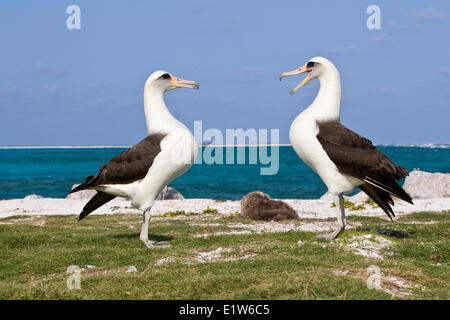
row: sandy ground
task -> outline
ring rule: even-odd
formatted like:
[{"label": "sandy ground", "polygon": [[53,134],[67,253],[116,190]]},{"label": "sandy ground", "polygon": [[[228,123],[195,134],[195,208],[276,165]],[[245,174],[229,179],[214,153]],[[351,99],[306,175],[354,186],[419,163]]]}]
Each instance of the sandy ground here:
[{"label": "sandy ground", "polygon": [[[78,215],[88,200],[75,200],[63,199],[44,198],[40,199],[22,199],[0,200],[0,218],[4,218],[17,215]],[[183,210],[186,212],[201,212],[209,206],[212,209],[216,209],[222,214],[228,214],[240,212],[240,201],[229,201],[223,202],[210,199],[186,199],[182,200],[166,200],[156,201],[152,209],[152,214],[156,215],[170,211]],[[292,206],[297,212],[300,218],[312,218],[323,219],[332,217],[336,217],[336,209],[330,206],[332,200],[326,197],[320,199],[310,200],[284,200]],[[414,199],[414,206],[402,201],[395,202],[394,211],[397,215],[401,215],[416,212],[450,210],[450,198],[436,198],[434,199]],[[132,208],[129,200],[121,199],[116,199],[96,210],[93,214],[138,213],[139,211]],[[357,195],[348,199],[357,204],[364,204],[366,209],[354,211],[346,210],[346,215],[377,216],[386,216],[380,208],[374,208],[370,205],[363,203],[365,199]]]}]

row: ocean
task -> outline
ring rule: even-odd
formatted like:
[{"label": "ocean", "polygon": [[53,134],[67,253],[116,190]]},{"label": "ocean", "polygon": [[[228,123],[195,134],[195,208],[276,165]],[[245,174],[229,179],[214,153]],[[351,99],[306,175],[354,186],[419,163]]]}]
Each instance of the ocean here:
[{"label": "ocean", "polygon": [[[317,175],[298,158],[291,146],[280,146],[279,151],[279,162],[277,175],[260,175],[261,168],[269,165],[253,164],[235,164],[194,164],[189,171],[169,184],[182,193],[185,198],[208,198],[228,200],[238,200],[251,191],[259,190],[268,193],[271,197],[285,199],[293,198],[302,199],[311,199],[318,198],[326,192],[326,187]],[[37,194],[44,197],[59,198],[64,198],[70,190],[73,184],[81,184],[88,175],[96,174],[98,168],[113,157],[127,148],[45,148],[43,149],[0,149],[0,199],[22,198],[30,194]],[[410,171],[417,169],[424,171],[450,173],[450,145],[430,145],[417,146],[378,146],[379,149],[399,165],[404,167]],[[244,148],[247,156],[251,147],[222,147],[235,149],[234,155],[237,156],[239,148]],[[201,152],[212,147],[202,147]],[[228,150],[223,150],[224,155]]]}]

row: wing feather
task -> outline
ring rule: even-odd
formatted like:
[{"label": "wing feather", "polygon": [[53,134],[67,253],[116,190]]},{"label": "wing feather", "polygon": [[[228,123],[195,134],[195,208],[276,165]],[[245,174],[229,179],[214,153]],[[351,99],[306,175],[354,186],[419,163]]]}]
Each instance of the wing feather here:
[{"label": "wing feather", "polygon": [[151,134],[140,142],[129,149],[112,158],[109,162],[100,167],[98,174],[87,178],[86,182],[73,189],[70,193],[80,191],[91,187],[108,184],[124,184],[131,183],[137,180],[143,179],[146,175],[154,160],[157,155],[161,150],[160,145],[161,140],[167,135],[164,134]]},{"label": "wing feather", "polygon": [[355,177],[396,196],[412,204],[412,199],[396,182],[408,175],[408,170],[397,165],[373,145],[371,141],[357,134],[336,121],[329,121],[327,122],[318,122],[319,131],[317,138],[327,154],[336,165],[340,172]]}]

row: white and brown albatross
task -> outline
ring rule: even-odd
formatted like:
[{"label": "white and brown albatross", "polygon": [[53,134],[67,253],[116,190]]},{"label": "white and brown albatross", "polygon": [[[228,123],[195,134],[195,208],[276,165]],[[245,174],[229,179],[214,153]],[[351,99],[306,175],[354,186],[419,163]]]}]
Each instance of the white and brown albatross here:
[{"label": "white and brown albatross", "polygon": [[155,199],[161,191],[169,182],[183,174],[190,168],[197,155],[198,147],[192,134],[186,126],[175,118],[169,111],[164,101],[164,92],[177,88],[188,88],[199,89],[199,84],[194,81],[183,80],[164,71],[156,71],[147,79],[144,89],[144,108],[148,131],[148,136],[140,142],[112,159],[107,163],[100,167],[99,172],[95,175],[87,177],[86,182],[73,189],[70,193],[88,189],[92,189],[97,191],[96,195],[85,205],[79,216],[79,221],[101,206],[118,196],[131,199],[134,207],[142,211],[144,216],[140,238],[148,248],[158,248],[170,246],[164,242],[148,241],[148,227],[150,219],[150,211]]},{"label": "white and brown albatross", "polygon": [[328,188],[328,192],[333,195],[337,210],[338,227],[333,233],[317,235],[327,239],[334,239],[345,227],[345,215],[343,194],[351,192],[357,186],[376,202],[388,216],[392,220],[394,213],[390,205],[394,205],[391,194],[413,205],[411,197],[395,182],[408,175],[408,171],[394,163],[374,146],[371,141],[359,135],[340,124],[340,107],[341,93],[340,74],[336,67],[328,59],[321,57],[315,57],[299,68],[289,72],[282,73],[279,78],[305,73],[309,75],[296,87],[290,91],[291,95],[314,78],[320,81],[320,89],[313,103],[296,117],[290,127],[289,136],[293,148],[300,158],[319,175]]}]

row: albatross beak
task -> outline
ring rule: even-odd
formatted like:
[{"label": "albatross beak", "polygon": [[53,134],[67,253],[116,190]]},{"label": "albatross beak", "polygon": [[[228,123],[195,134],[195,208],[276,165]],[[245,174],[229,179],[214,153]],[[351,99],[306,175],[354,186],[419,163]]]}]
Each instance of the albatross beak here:
[{"label": "albatross beak", "polygon": [[[285,77],[286,77],[298,74],[307,73],[308,73],[312,70],[308,70],[306,67],[306,65],[304,65],[299,68],[291,71],[282,73],[280,76],[280,82],[284,76]],[[296,87],[290,91],[291,96],[294,93],[303,86],[310,82],[311,78],[309,74],[308,75],[297,87]]]},{"label": "albatross beak", "polygon": [[182,79],[172,75],[172,79],[171,81],[173,86],[179,88],[188,88],[199,89],[199,85],[196,81],[186,80]]}]

